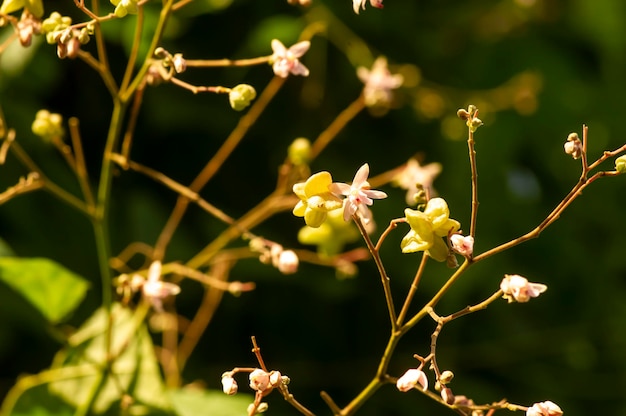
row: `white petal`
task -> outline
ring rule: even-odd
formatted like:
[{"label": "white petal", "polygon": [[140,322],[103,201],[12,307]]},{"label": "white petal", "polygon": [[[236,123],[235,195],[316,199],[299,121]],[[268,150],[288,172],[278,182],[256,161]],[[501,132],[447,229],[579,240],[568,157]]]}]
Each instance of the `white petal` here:
[{"label": "white petal", "polygon": [[307,52],[310,47],[310,42],[308,41],[302,41],[300,42],[295,44],[290,47],[289,50],[294,56],[298,58],[302,56]]}]

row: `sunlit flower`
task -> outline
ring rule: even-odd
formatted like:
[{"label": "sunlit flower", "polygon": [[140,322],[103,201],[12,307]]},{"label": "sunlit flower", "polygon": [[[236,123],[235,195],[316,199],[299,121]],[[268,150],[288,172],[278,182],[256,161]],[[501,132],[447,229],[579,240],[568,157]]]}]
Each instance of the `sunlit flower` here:
[{"label": "sunlit flower", "polygon": [[4,0],[0,6],[0,14],[9,14],[20,10],[24,8],[33,15],[38,18],[42,17],[44,13],[43,0]]},{"label": "sunlit flower", "polygon": [[473,236],[463,236],[459,234],[455,234],[450,237],[450,242],[454,251],[459,254],[466,257],[471,256],[473,252],[474,240]]},{"label": "sunlit flower", "polygon": [[522,276],[516,275],[505,275],[505,276],[500,285],[500,289],[504,292],[503,298],[508,300],[509,303],[515,301],[522,303],[527,302],[532,298],[538,297],[539,295],[547,290],[547,286],[539,283],[532,283]]},{"label": "sunlit flower", "polygon": [[310,46],[310,41],[304,41],[294,44],[288,50],[279,40],[275,39],[271,43],[273,54],[269,61],[271,65],[272,63],[274,74],[285,79],[290,74],[296,75],[309,76],[309,69],[301,63],[298,58],[302,57],[308,50]]},{"label": "sunlit flower", "polygon": [[396,385],[399,391],[406,392],[411,390],[419,385],[422,390],[426,391],[428,387],[428,380],[426,375],[421,369],[415,368],[406,371],[397,381]]},{"label": "sunlit flower", "polygon": [[392,94],[391,90],[395,89],[401,86],[403,82],[403,76],[400,74],[391,74],[387,66],[387,59],[381,55],[374,62],[371,70],[361,66],[357,70],[357,75],[361,81],[365,84],[363,92],[365,103],[368,107],[379,106],[385,107],[389,105],[392,98]]},{"label": "sunlit flower", "polygon": [[442,238],[459,230],[460,226],[459,222],[449,218],[449,209],[445,200],[441,198],[432,198],[428,202],[423,212],[418,210],[405,209],[405,215],[411,229],[402,239],[401,246],[403,253],[411,253],[421,251],[425,251],[429,256],[438,261],[445,261],[448,256],[448,247]]},{"label": "sunlit flower", "polygon": [[431,163],[421,167],[419,163],[415,158],[410,158],[406,164],[403,170],[396,174],[392,182],[403,189],[407,189],[406,198],[407,204],[412,206],[416,204],[415,194],[418,192],[418,187],[427,188],[432,189],[434,179],[438,176],[442,169],[441,163]]},{"label": "sunlit flower", "polygon": [[[359,14],[361,8],[365,10],[365,5],[367,1],[368,0],[353,0],[353,7],[355,14]],[[370,0],[370,3],[373,7],[378,8],[383,8],[383,0]]]},{"label": "sunlit flower", "polygon": [[369,166],[366,162],[356,173],[351,186],[344,183],[333,183],[329,188],[333,193],[346,196],[343,203],[344,207],[343,215],[344,221],[349,221],[352,216],[358,211],[365,225],[370,222],[372,218],[371,213],[367,207],[373,205],[373,199],[382,199],[387,197],[387,194],[381,191],[371,189],[367,179],[369,175]]},{"label": "sunlit flower", "polygon": [[526,413],[526,416],[559,416],[563,415],[563,412],[558,405],[550,401],[544,401],[546,402],[537,403],[533,404],[533,406],[529,408]]},{"label": "sunlit flower", "polygon": [[285,250],[280,253],[278,257],[276,266],[281,273],[286,274],[291,274],[295,273],[298,269],[299,263],[299,259],[296,253],[292,250]]},{"label": "sunlit flower", "polygon": [[310,176],[305,183],[298,183],[293,186],[293,192],[301,199],[293,210],[293,214],[299,217],[304,217],[305,221],[308,226],[316,228],[320,226],[326,219],[328,212],[342,207],[342,203],[341,199],[332,193],[329,188],[332,183],[332,178],[329,172],[323,171]]}]

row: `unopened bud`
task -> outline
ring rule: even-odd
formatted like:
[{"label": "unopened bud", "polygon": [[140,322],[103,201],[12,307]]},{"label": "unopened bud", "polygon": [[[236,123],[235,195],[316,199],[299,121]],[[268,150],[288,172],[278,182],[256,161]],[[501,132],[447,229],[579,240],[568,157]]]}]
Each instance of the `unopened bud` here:
[{"label": "unopened bud", "polygon": [[256,407],[255,409],[255,404],[253,403],[250,404],[247,409],[247,413],[250,414],[254,409],[254,413],[251,414],[257,414],[262,413],[268,410],[268,404],[265,402],[260,402]]},{"label": "unopened bud", "polygon": [[564,145],[564,149],[565,153],[571,155],[575,159],[579,159],[582,155],[583,148],[582,143],[579,138],[577,133],[570,133],[565,144]]},{"label": "unopened bud", "polygon": [[282,376],[280,372],[278,371],[271,371],[269,380],[270,384],[272,387],[276,387],[282,383]]},{"label": "unopened bud", "polygon": [[465,109],[459,109],[457,112],[457,116],[463,120],[465,121],[469,119],[470,115]]},{"label": "unopened bud", "polygon": [[454,373],[453,372],[449,370],[446,370],[442,372],[439,379],[443,384],[447,384],[453,379],[454,375]]},{"label": "unopened bud", "polygon": [[615,161],[615,168],[617,172],[622,173],[626,173],[626,155],[625,155],[618,157]]},{"label": "unopened bud", "polygon": [[254,390],[261,391],[261,392],[265,391],[268,387],[270,382],[270,378],[268,373],[261,369],[256,369],[249,374],[250,387]]},{"label": "unopened bud", "polygon": [[296,166],[308,164],[310,160],[311,150],[311,144],[309,140],[305,138],[296,138],[290,145],[288,149],[288,157],[291,162]]},{"label": "unopened bud", "polygon": [[173,65],[176,72],[176,73],[180,73],[185,72],[186,68],[186,60],[184,59],[182,54],[178,53],[174,55],[173,60]]},{"label": "unopened bud", "polygon": [[250,105],[251,101],[256,98],[256,91],[252,85],[246,84],[239,84],[230,90],[229,95],[229,101],[232,108],[237,111],[241,111]]},{"label": "unopened bud", "polygon": [[281,273],[286,274],[292,274],[296,272],[298,268],[299,264],[299,259],[295,252],[291,250],[285,250],[280,253],[278,263],[278,269]]},{"label": "unopened bud", "polygon": [[471,236],[463,236],[459,234],[455,234],[450,237],[451,246],[453,250],[457,253],[463,256],[467,257],[471,256],[473,252],[474,238]]},{"label": "unopened bud", "polygon": [[238,390],[238,386],[234,378],[230,375],[225,375],[227,376],[223,376],[221,381],[222,383],[223,388],[223,392],[228,395],[232,395],[236,394]]},{"label": "unopened bud", "polygon": [[442,389],[441,392],[441,396],[444,402],[449,405],[453,404],[455,400],[454,394],[453,394],[451,389],[446,387],[447,388]]},{"label": "unopened bud", "polygon": [[476,117],[471,118],[473,119],[467,121],[467,124],[469,128],[472,133],[476,131],[479,127],[483,125],[483,121]]}]

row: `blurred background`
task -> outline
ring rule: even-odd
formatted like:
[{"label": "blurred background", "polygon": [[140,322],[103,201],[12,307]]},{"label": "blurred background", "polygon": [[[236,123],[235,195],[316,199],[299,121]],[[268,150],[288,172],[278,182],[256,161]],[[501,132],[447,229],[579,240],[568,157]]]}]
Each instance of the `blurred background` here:
[{"label": "blurred background", "polygon": [[[241,58],[270,55],[270,39],[279,38],[286,46],[295,43],[303,30],[315,32],[310,50],[302,60],[312,73],[308,78],[292,77],[202,195],[231,216],[241,216],[272,190],[288,145],[297,137],[315,138],[362,92],[355,68],[370,65],[377,56],[386,55],[392,71],[404,74],[406,84],[396,92],[392,110],[385,114],[360,113],[312,165],[312,171],[329,170],[337,181],[350,182],[357,169],[368,161],[373,176],[393,168],[415,155],[422,163],[439,162],[444,168],[434,187],[448,202],[452,215],[468,231],[471,193],[465,128],[455,111],[475,103],[485,124],[476,134],[480,202],[475,253],[483,252],[532,230],[556,206],[578,180],[581,164],[562,152],[567,135],[589,125],[589,159],[625,144],[626,4],[620,0],[549,0],[385,1],[383,11],[367,6],[357,17],[349,0],[314,0],[309,8],[289,6],[286,1],[208,0],[195,2],[172,18],[163,47],[191,59]],[[454,371],[453,391],[485,404],[505,398],[520,405],[551,399],[570,416],[594,414],[626,415],[626,252],[624,248],[626,184],[620,176],[596,181],[541,237],[477,264],[457,283],[436,309],[443,316],[485,299],[496,290],[504,274],[521,274],[550,288],[540,298],[524,305],[501,302],[445,326],[439,340],[439,366]],[[236,366],[255,366],[249,336],[256,335],[268,366],[292,377],[291,392],[316,413],[330,414],[318,393],[325,389],[342,407],[370,381],[385,346],[390,328],[378,275],[372,262],[360,263],[357,278],[337,280],[334,270],[305,264],[291,277],[251,259],[235,266],[231,279],[257,282],[256,292],[225,298],[185,371],[185,382],[199,381],[219,390],[221,373]],[[0,60],[0,103],[8,124],[16,129],[19,142],[52,179],[78,195],[79,189],[58,152],[40,142],[29,129],[38,109],[79,117],[91,176],[96,180],[112,103],[98,76],[82,62],[57,59],[54,47],[41,42],[20,54],[5,53]],[[147,90],[131,157],[188,185],[242,116],[229,108],[226,95],[194,94],[166,84]],[[50,257],[93,282],[92,291],[69,323],[77,327],[100,303],[97,261],[90,222],[42,192],[18,197],[0,207],[0,236],[8,251],[23,257]],[[60,344],[51,336],[42,319],[5,285],[0,288],[0,395],[4,395],[19,375],[47,368]],[[114,178],[112,224],[113,253],[117,253],[134,240],[153,245],[174,204],[177,195],[136,173],[121,172]],[[186,260],[210,242],[225,226],[192,206],[175,236],[166,260]],[[361,411],[362,415],[453,414],[419,394],[401,394],[392,386],[383,386]],[[269,66],[246,68],[190,69],[180,78],[198,85],[252,84],[260,92],[272,76]],[[400,255],[399,243],[406,230],[401,227],[390,235],[382,253],[398,304],[403,299],[419,263],[420,255]],[[389,371],[398,376],[416,364],[412,354],[427,355],[434,324],[426,319],[402,340]],[[253,231],[287,247],[302,248],[296,237],[304,222],[287,211]],[[133,31],[132,18],[105,24],[113,69],[120,80]],[[380,229],[405,210],[404,190],[385,186],[389,199],[375,203],[374,214]],[[452,271],[432,261],[420,286],[414,310],[434,294]],[[191,316],[201,301],[202,290],[185,284],[175,303],[181,314]],[[27,173],[11,156],[0,170],[0,189],[5,189]],[[81,19],[71,2],[46,2],[46,16],[57,6],[60,13]],[[269,398],[271,414],[296,414],[277,394]],[[156,20],[158,7],[147,6],[147,22]],[[613,170],[612,161],[601,167]]]}]

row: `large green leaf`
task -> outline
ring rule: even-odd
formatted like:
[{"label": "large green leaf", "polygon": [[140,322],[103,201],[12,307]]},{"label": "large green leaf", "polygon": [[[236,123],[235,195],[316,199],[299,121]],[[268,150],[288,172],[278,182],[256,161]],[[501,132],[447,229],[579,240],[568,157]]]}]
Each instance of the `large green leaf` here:
[{"label": "large green leaf", "polygon": [[238,394],[234,396],[229,396],[220,391],[183,388],[184,389],[169,390],[168,393],[177,416],[196,416],[200,415],[223,416],[239,416],[247,414],[247,406],[254,401],[254,397],[249,394]]},{"label": "large green leaf", "polygon": [[90,284],[85,279],[70,271],[61,265],[51,260],[43,258],[0,257],[0,279],[30,302],[48,320],[53,324],[61,321],[81,303]]},{"label": "large green leaf", "polygon": [[99,414],[118,414],[120,410],[120,403],[124,394],[132,398],[132,405],[152,415],[171,415],[169,401],[167,397],[149,334],[142,321],[143,315],[135,313],[116,303],[111,312],[111,318],[113,322],[110,352],[117,357],[113,362],[111,372],[102,379],[104,366],[106,361],[106,331],[109,320],[108,315],[103,309],[98,310],[69,340],[69,347],[57,354],[53,368],[83,368],[91,366],[95,370],[94,374],[86,371],[83,375],[50,383],[50,390],[74,407],[79,407],[92,399],[92,395],[99,383],[102,383],[97,397],[93,403],[90,413]]}]

